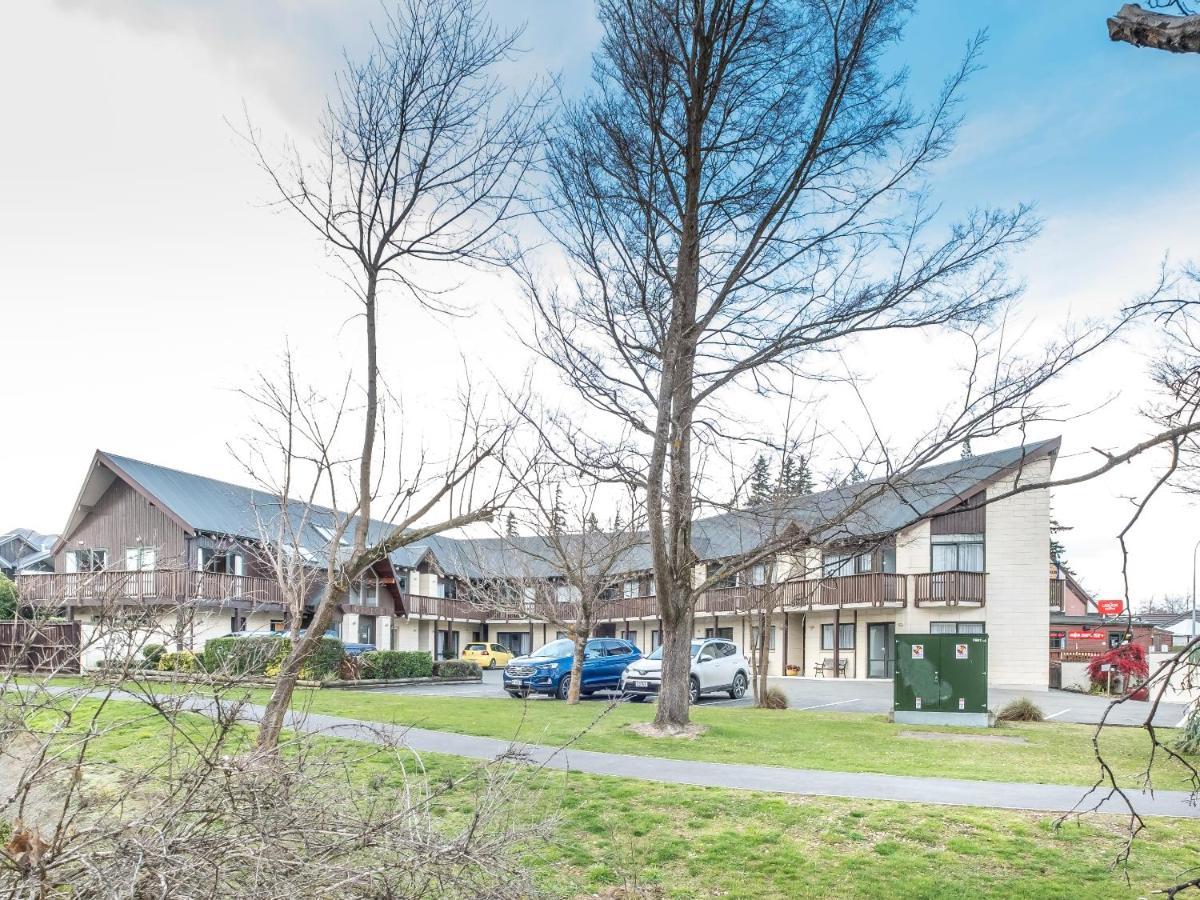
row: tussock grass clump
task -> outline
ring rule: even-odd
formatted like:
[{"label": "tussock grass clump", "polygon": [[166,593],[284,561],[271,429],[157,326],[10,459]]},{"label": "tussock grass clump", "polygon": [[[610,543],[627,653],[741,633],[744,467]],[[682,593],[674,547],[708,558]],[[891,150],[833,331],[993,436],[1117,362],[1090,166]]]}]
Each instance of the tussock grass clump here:
[{"label": "tussock grass clump", "polygon": [[780,688],[774,687],[767,687],[756,705],[760,708],[780,710],[788,708],[789,704],[787,696]]},{"label": "tussock grass clump", "polygon": [[1019,698],[1010,702],[1000,709],[996,716],[997,721],[1024,722],[1039,722],[1044,721],[1044,713],[1037,705],[1027,698]]}]

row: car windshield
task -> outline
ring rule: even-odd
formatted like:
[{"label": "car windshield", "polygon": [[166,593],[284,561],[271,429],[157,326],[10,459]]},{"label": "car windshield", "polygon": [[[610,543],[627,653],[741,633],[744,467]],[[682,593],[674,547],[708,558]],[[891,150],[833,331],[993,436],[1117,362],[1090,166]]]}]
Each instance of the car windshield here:
[{"label": "car windshield", "polygon": [[[663,646],[660,644],[647,658],[653,660],[662,660]],[[698,653],[704,641],[693,641],[690,648],[690,654],[693,658]]]},{"label": "car windshield", "polygon": [[558,658],[571,655],[572,651],[572,641],[565,639],[561,639],[552,642],[530,654],[534,657]]}]

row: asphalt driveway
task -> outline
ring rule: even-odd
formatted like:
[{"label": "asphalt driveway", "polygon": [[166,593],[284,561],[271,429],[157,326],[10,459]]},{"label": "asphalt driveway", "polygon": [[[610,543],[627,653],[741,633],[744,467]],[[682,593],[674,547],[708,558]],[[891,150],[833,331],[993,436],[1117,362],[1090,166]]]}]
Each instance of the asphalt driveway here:
[{"label": "asphalt driveway", "polygon": [[[787,693],[791,709],[884,714],[892,709],[892,685],[891,681],[781,677],[771,679],[772,684]],[[992,689],[989,703],[994,710],[1019,697],[1028,697],[1042,709],[1048,720],[1089,724],[1097,724],[1109,703],[1102,697],[1057,690],[1023,691]],[[382,690],[422,695],[494,699],[500,702],[514,702],[503,692],[500,671],[484,671],[481,684],[465,684],[401,686]],[[1128,700],[1112,710],[1107,721],[1121,725],[1140,725],[1148,714],[1149,703]],[[1186,705],[1174,703],[1160,705],[1153,724],[1165,727],[1179,727],[1186,715]],[[734,701],[723,695],[713,695],[702,700],[703,706],[748,707],[754,705],[750,696]],[[592,701],[606,701],[616,693],[600,692],[588,699]],[[532,695],[530,699],[539,702],[558,702],[542,695]]]}]

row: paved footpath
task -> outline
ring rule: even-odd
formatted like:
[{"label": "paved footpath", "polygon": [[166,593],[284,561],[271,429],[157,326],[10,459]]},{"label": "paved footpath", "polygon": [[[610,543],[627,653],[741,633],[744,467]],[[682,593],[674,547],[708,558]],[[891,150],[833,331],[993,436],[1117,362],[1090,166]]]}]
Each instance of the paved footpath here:
[{"label": "paved footpath", "polygon": [[[397,741],[417,752],[436,752],[483,760],[514,754],[552,769],[669,783],[781,793],[1051,812],[1064,812],[1076,809],[1122,814],[1129,812],[1120,797],[1107,798],[1107,790],[1088,795],[1085,786],[997,782],[813,770],[668,759],[514,743],[499,739],[437,731],[310,713],[292,712],[287,725],[296,730],[349,739],[377,742]],[[1148,815],[1200,818],[1200,810],[1186,791],[1157,791],[1152,794],[1129,791],[1129,796],[1139,814]],[[263,706],[247,705],[241,708],[242,716],[252,721],[262,714]],[[194,709],[211,713],[211,701],[194,700]]]}]

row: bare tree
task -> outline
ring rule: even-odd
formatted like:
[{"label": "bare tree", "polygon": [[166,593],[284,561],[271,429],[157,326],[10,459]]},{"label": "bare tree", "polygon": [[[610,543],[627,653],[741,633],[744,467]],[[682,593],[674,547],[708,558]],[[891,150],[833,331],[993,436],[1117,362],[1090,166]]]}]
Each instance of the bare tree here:
[{"label": "bare tree", "polygon": [[[364,324],[361,443],[352,458],[356,471],[348,517],[336,524],[323,588],[309,628],[284,663],[260,730],[260,746],[269,747],[276,741],[297,677],[353,581],[397,547],[427,535],[490,517],[492,505],[462,506],[436,525],[416,526],[445,501],[459,496],[481,460],[493,455],[495,442],[464,439],[427,496],[406,478],[397,495],[412,502],[411,511],[383,536],[371,534],[373,503],[379,488],[383,454],[376,451],[383,420],[376,317],[387,286],[425,306],[444,310],[444,279],[447,265],[494,264],[505,261],[504,226],[516,213],[522,181],[536,157],[543,93],[539,86],[508,96],[494,74],[498,65],[512,55],[518,33],[501,33],[486,19],[479,2],[403,0],[375,32],[375,45],[364,61],[349,59],[326,115],[321,138],[310,158],[294,150],[285,164],[273,163],[253,128],[249,139],[285,205],[313,227],[347,272],[346,281],[360,301]],[[328,486],[341,475],[346,459],[325,459],[316,454],[314,481]],[[294,395],[286,394],[273,400],[277,412],[294,413]],[[286,470],[281,482],[290,501],[291,480]],[[321,448],[322,436],[309,434]]]},{"label": "bare tree", "polygon": [[[475,545],[481,555],[472,566],[485,574],[471,591],[474,603],[506,615],[536,618],[565,633],[573,645],[573,663],[565,699],[572,704],[579,703],[585,647],[599,621],[614,614],[622,600],[621,583],[646,568],[644,520],[634,497],[620,504],[606,503],[603,488],[563,467],[526,465],[514,479],[519,485],[514,494],[514,503],[521,507],[521,531]],[[624,509],[619,526],[615,515],[602,517],[615,524],[603,529],[596,523],[612,505]]]},{"label": "bare tree", "polygon": [[548,153],[554,209],[548,225],[570,265],[571,281],[543,284],[533,272],[524,273],[539,326],[533,344],[594,409],[620,423],[627,434],[623,444],[592,457],[646,493],[649,536],[665,633],[664,686],[656,722],[667,729],[687,723],[687,655],[696,595],[691,525],[696,506],[697,431],[728,435],[723,422],[706,419],[729,389],[776,394],[781,383],[803,387],[817,360],[855,335],[979,322],[992,314],[1015,293],[1004,275],[1003,255],[1035,230],[1027,210],[978,212],[932,239],[933,212],[922,189],[922,172],[951,148],[958,94],[974,63],[974,44],[928,112],[915,113],[902,95],[902,77],[884,72],[880,59],[899,34],[908,5],[880,0],[837,3],[713,0],[682,6],[659,0],[603,0],[599,14],[605,29],[592,97],[569,109]]}]

